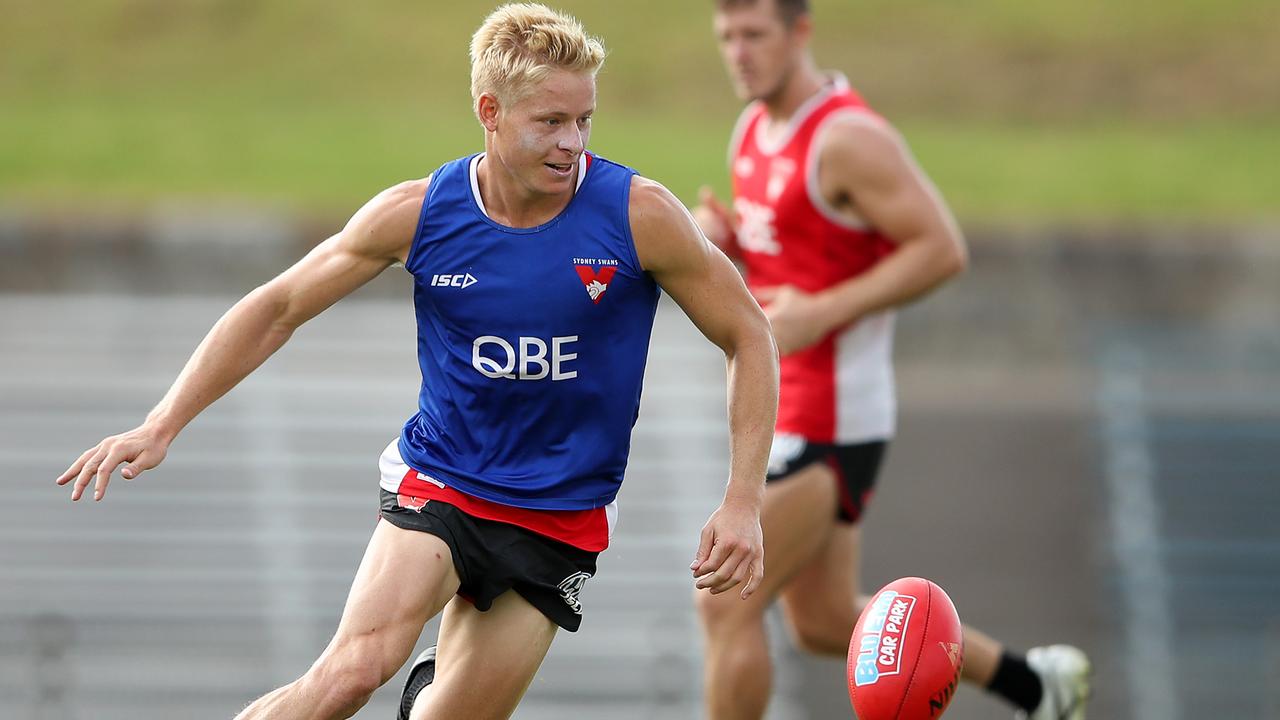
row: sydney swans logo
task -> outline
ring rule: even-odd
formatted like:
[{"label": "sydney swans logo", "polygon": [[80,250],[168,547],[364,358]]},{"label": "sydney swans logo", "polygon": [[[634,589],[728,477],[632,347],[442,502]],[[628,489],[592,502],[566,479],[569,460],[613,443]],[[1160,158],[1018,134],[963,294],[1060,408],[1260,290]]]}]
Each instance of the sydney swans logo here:
[{"label": "sydney swans logo", "polygon": [[618,261],[614,259],[584,258],[574,258],[574,267],[588,294],[593,303],[598,305],[603,297],[618,268]]}]

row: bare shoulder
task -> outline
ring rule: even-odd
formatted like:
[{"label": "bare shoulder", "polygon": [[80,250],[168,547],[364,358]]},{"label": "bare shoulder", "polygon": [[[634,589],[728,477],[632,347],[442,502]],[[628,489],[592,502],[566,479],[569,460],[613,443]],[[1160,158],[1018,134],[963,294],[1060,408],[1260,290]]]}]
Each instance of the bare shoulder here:
[{"label": "bare shoulder", "polygon": [[820,141],[820,160],[825,167],[838,168],[840,174],[853,181],[873,181],[878,178],[891,178],[910,167],[909,151],[902,135],[887,121],[871,113],[849,112],[833,118],[823,131]]},{"label": "bare shoulder", "polygon": [[702,251],[706,242],[688,210],[668,189],[656,181],[637,175],[632,178],[629,205],[630,224],[638,255],[644,269],[652,271],[660,270],[681,258],[687,258],[690,253]]},{"label": "bare shoulder", "polygon": [[429,177],[399,183],[384,190],[370,200],[353,215],[342,232],[344,243],[354,252],[370,256],[389,257],[404,260],[412,242],[430,181]]},{"label": "bare shoulder", "polygon": [[678,223],[683,221],[686,211],[682,203],[667,189],[660,183],[636,174],[631,181],[629,209],[633,231],[637,229],[650,229],[672,223]]}]

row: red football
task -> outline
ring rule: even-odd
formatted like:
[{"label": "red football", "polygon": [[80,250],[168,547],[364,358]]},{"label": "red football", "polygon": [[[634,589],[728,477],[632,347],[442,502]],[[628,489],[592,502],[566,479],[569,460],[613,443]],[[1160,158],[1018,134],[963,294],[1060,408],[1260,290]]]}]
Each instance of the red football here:
[{"label": "red football", "polygon": [[857,622],[849,647],[847,673],[850,696],[858,720],[927,720],[940,717],[955,693],[963,661],[963,637],[960,619],[949,597],[937,584],[923,578],[909,577],[891,582],[874,595]]}]

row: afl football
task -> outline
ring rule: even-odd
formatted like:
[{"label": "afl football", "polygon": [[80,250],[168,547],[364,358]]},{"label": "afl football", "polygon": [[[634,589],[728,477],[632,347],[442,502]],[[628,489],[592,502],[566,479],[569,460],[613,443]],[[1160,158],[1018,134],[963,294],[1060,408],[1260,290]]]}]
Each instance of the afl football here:
[{"label": "afl football", "polygon": [[942,715],[955,692],[963,661],[963,637],[960,619],[949,597],[938,585],[924,578],[908,577],[890,582],[875,594],[860,616],[850,642],[847,664],[848,688],[857,720],[930,720]]}]

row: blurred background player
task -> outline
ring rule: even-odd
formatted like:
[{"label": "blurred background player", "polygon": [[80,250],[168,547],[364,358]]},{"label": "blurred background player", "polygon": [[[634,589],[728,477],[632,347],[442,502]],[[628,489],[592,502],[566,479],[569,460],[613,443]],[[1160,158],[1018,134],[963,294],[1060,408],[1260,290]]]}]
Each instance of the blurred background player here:
[{"label": "blurred background player", "polygon": [[[707,236],[744,266],[749,286],[769,317],[782,356],[781,398],[763,517],[770,572],[760,592],[744,603],[699,594],[696,601],[706,640],[705,691],[709,716],[725,720],[763,717],[769,700],[772,670],[766,642],[765,611],[776,597],[797,646],[812,653],[842,658],[866,596],[859,596],[860,521],[894,430],[896,401],[891,363],[894,309],[925,295],[966,268],[967,254],[960,230],[936,189],[915,163],[898,133],[864,103],[840,74],[819,71],[808,48],[813,26],[807,0],[717,0],[714,26],[723,57],[739,98],[751,101],[739,119],[730,143],[730,168],[734,197],[729,211],[705,188],[695,215]],[[1063,645],[1034,648],[1023,658],[977,630],[966,628],[964,678],[1004,698],[1032,720],[1081,720],[1088,692],[1089,662],[1077,648]]]},{"label": "blurred background player", "polygon": [[579,594],[610,541],[660,286],[728,357],[732,462],[725,498],[703,529],[692,569],[698,588],[748,598],[764,577],[759,516],[776,403],[776,352],[766,320],[731,264],[702,237],[687,210],[660,185],[586,151],[604,48],[573,19],[536,4],[511,4],[494,11],[473,37],[474,110],[485,130],[485,152],[449,162],[427,178],[398,184],[373,198],[338,232],[281,275],[244,297],[214,326],[169,391],[141,426],[90,447],[56,482],[73,484],[72,500],[79,500],[92,483],[94,500],[101,500],[117,467],[128,480],[161,463],[178,432],[269,358],[298,327],[398,262],[413,275],[422,384],[418,411],[381,456],[381,516],[353,583],[336,635],[305,675],[253,702],[239,718],[347,718],[403,666],[428,620],[443,612],[433,685],[415,699],[414,719],[506,717],[515,709],[560,627],[576,632],[583,614]]}]

